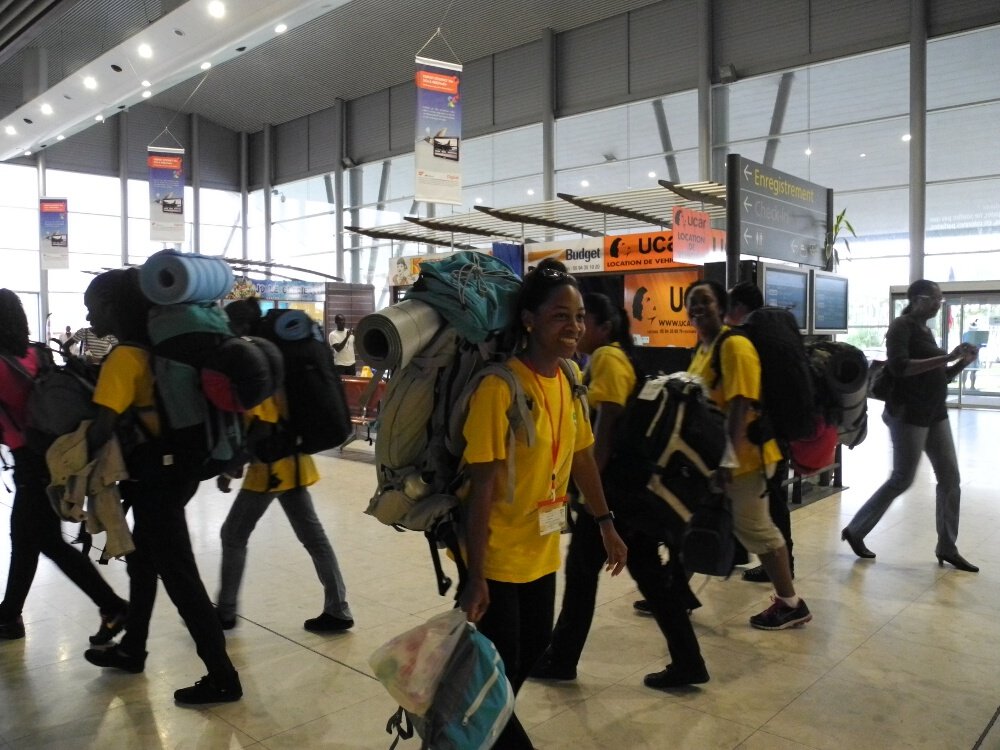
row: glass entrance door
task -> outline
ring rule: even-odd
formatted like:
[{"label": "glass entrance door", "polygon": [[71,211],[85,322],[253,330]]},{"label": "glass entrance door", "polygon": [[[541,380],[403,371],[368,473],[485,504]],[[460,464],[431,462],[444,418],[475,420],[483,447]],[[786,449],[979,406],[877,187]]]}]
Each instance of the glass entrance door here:
[{"label": "glass entrance door", "polygon": [[979,347],[979,356],[949,387],[949,400],[965,406],[1000,408],[1000,293],[964,293],[949,295],[947,307],[943,312],[949,315],[941,320],[947,322],[947,338],[943,346],[949,350],[961,342],[971,343]]}]

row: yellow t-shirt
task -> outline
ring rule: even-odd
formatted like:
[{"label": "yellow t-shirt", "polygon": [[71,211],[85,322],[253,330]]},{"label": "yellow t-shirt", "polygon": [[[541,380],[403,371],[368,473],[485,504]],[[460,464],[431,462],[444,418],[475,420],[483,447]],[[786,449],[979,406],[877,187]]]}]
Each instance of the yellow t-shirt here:
[{"label": "yellow t-shirt", "polygon": [[585,379],[588,385],[588,400],[593,406],[607,401],[624,407],[636,384],[636,375],[631,363],[618,343],[597,348],[593,353],[587,365]]},{"label": "yellow t-shirt", "polygon": [[154,380],[151,367],[150,352],[144,348],[121,344],[111,350],[107,357],[103,360],[92,400],[97,404],[109,408],[120,415],[130,408],[135,409],[152,435],[159,435],[159,420],[155,407]]},{"label": "yellow t-shirt", "polygon": [[[700,376],[708,389],[709,397],[721,409],[727,413],[729,401],[739,396],[755,401],[760,400],[761,378],[761,367],[758,354],[752,343],[745,336],[735,335],[726,338],[722,345],[720,361],[722,376],[713,389],[718,374],[712,366],[712,352],[716,343],[709,347],[699,345],[687,372]],[[770,440],[762,448],[744,439],[734,446],[739,467],[732,470],[734,475],[746,473],[780,460],[781,453],[776,441]],[[749,409],[742,431],[745,438],[747,425],[756,418],[755,410]],[[728,330],[729,326],[723,326],[722,331]]]},{"label": "yellow t-shirt", "polygon": [[[489,537],[484,559],[485,578],[502,582],[521,583],[534,581],[560,568],[560,537],[559,533],[539,534],[538,505],[550,497],[553,473],[556,497],[566,496],[573,454],[590,446],[594,439],[580,399],[573,397],[570,385],[561,370],[552,378],[535,374],[516,357],[507,363],[529,398],[536,437],[535,444],[529,450],[519,430],[515,446],[515,489],[510,502],[505,480],[497,487],[489,523]],[[470,399],[469,413],[463,431],[467,444],[463,457],[465,463],[484,463],[507,459],[509,421],[506,412],[514,398],[507,384],[497,376],[487,376]],[[558,448],[553,468],[553,445]]]},{"label": "yellow t-shirt", "polygon": [[[254,492],[282,492],[296,488],[309,486],[319,481],[319,475],[312,457],[306,453],[295,456],[288,456],[270,464],[254,461],[248,466],[241,488]],[[246,415],[248,419],[259,418],[262,422],[277,423],[281,414],[277,400],[272,395],[259,405],[248,411]],[[296,484],[296,459],[298,463],[298,481]],[[275,477],[276,483],[271,487],[271,477]]]}]

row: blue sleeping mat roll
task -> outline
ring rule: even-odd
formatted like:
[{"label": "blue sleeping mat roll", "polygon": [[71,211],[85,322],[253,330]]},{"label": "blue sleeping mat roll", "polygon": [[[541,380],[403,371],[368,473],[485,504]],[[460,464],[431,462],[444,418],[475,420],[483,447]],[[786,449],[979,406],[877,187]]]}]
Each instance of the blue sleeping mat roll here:
[{"label": "blue sleeping mat roll", "polygon": [[218,300],[230,292],[235,282],[231,267],[222,258],[190,253],[183,253],[173,250],[164,250],[149,257],[140,269],[140,283],[143,294],[152,302],[161,305]]}]

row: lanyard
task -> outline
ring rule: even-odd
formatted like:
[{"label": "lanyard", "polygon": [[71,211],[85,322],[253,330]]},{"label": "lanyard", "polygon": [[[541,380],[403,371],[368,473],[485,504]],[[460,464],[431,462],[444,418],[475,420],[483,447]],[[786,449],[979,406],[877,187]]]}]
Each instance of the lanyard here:
[{"label": "lanyard", "polygon": [[549,421],[552,438],[552,471],[550,479],[550,490],[553,498],[555,494],[556,480],[556,472],[561,441],[561,437],[557,427],[561,428],[563,422],[564,398],[564,390],[562,386],[562,374],[561,367],[557,369],[557,379],[560,398],[559,418],[557,423],[553,422],[551,410],[548,403],[545,389],[537,371],[529,361],[522,360],[531,371],[542,395],[544,408]]}]

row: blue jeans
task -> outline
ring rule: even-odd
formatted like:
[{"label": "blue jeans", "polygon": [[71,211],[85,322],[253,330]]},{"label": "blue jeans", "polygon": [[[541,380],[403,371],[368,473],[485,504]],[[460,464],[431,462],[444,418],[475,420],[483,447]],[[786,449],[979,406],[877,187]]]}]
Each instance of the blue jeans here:
[{"label": "blue jeans", "polygon": [[279,493],[259,493],[241,488],[221,529],[222,551],[221,578],[217,604],[220,616],[228,620],[237,614],[237,599],[245,568],[248,540],[257,523],[273,500],[278,499],[298,539],[309,553],[320,581],[324,587],[324,612],[340,619],[353,619],[346,597],[346,589],[336,556],[322,525],[317,516],[308,490],[303,487]]},{"label": "blue jeans", "polygon": [[936,526],[938,538],[935,554],[946,555],[955,554],[959,522],[960,500],[960,475],[949,421],[946,417],[927,428],[905,423],[885,412],[882,418],[889,428],[893,446],[893,468],[888,479],[857,512],[846,528],[857,539],[863,539],[877,524],[895,499],[909,488],[913,481],[922,453],[926,453],[936,475]]}]

